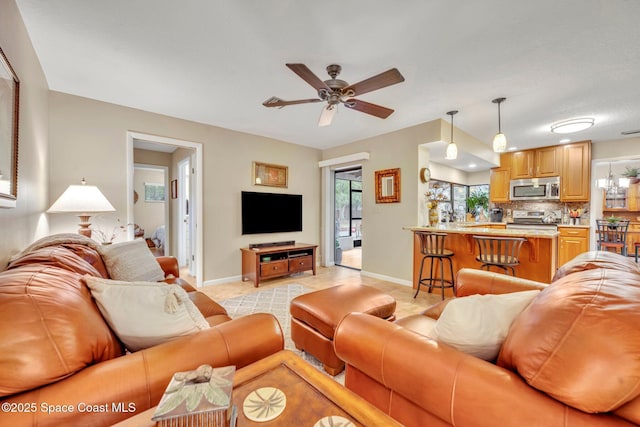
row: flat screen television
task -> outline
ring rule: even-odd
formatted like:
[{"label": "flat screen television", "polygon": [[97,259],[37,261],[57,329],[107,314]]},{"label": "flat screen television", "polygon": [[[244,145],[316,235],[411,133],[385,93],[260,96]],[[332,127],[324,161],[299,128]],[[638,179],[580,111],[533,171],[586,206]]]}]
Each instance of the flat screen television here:
[{"label": "flat screen television", "polygon": [[243,191],[241,196],[242,230],[242,235],[255,234],[302,231],[302,195],[276,193],[256,192],[249,192]]}]

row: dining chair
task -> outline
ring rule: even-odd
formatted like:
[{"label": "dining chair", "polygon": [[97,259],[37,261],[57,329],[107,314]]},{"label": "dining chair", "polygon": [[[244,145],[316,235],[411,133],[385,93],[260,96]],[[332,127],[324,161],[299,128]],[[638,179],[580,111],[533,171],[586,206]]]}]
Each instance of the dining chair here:
[{"label": "dining chair", "polygon": [[597,229],[597,250],[602,251],[608,251],[612,250],[617,253],[619,250],[621,255],[627,256],[627,233],[629,224],[629,220],[623,219],[612,221],[608,219],[596,219]]}]

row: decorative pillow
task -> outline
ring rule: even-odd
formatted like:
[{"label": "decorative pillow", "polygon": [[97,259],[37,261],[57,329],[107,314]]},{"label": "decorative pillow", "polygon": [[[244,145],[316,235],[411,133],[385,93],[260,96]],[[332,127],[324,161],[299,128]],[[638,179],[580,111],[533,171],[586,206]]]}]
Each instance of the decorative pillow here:
[{"label": "decorative pillow", "polygon": [[164,279],[164,272],[149,249],[145,241],[140,239],[109,245],[100,246],[99,250],[102,256],[111,279],[127,281],[160,281]]},{"label": "decorative pillow", "polygon": [[93,277],[86,275],[84,279],[91,291],[104,318],[115,333],[130,351],[136,351],[209,328],[209,324],[181,287],[177,285],[171,285],[161,282],[125,282]]},{"label": "decorative pillow", "polygon": [[496,358],[514,320],[541,291],[535,290],[495,295],[474,295],[453,299],[448,302],[428,337],[453,347],[463,352],[488,361],[492,361]]},{"label": "decorative pillow", "polygon": [[640,278],[636,272],[605,268],[596,268],[572,273],[554,282],[532,302],[514,322],[499,354],[498,365],[518,372],[529,385],[548,394],[561,402],[588,413],[614,411],[622,405],[640,396]]}]

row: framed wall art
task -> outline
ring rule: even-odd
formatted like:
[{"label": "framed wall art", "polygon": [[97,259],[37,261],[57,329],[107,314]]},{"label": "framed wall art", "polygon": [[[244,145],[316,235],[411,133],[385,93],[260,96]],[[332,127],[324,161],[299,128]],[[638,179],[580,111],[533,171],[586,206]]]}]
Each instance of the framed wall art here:
[{"label": "framed wall art", "polygon": [[375,181],[376,203],[396,203],[400,202],[400,171],[399,167],[394,169],[390,169],[375,171]]},{"label": "framed wall art", "polygon": [[254,185],[270,186],[287,188],[288,184],[288,167],[279,165],[256,162],[253,162],[253,172],[252,181]]},{"label": "framed wall art", "polygon": [[18,119],[19,107],[19,80],[4,53],[0,47],[0,207],[10,208],[16,206],[17,199],[18,177],[18,135],[19,123]]},{"label": "framed wall art", "polygon": [[144,183],[145,195],[145,202],[165,202],[165,185],[158,183]]}]

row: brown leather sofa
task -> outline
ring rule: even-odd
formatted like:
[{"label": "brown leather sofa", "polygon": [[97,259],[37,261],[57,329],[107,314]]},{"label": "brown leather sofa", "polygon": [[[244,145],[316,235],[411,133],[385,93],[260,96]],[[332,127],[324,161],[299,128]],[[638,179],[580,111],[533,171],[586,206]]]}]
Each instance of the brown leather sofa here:
[{"label": "brown leather sofa", "polygon": [[178,371],[192,370],[202,364],[217,366],[235,365],[238,369],[283,349],[284,338],[278,321],[271,314],[255,314],[231,320],[224,308],[180,279],[176,259],[169,257],[157,258],[167,277],[165,281],[181,285],[212,327],[135,353],[128,353],[106,323],[81,277],[86,274],[109,278],[103,261],[95,249],[84,244],[64,243],[28,251],[12,261],[0,277],[0,426],[101,426],[110,425],[157,405],[173,374]]},{"label": "brown leather sofa", "polygon": [[444,303],[430,308],[423,313],[390,323],[371,316],[356,313],[346,316],[337,328],[334,342],[336,353],[346,364],[346,386],[406,426],[564,426],[640,426],[640,270],[634,262],[618,255],[601,252],[591,252],[580,256],[559,269],[550,285],[479,270],[461,269],[457,275],[457,297],[479,294],[498,294],[524,290],[543,289],[528,307],[516,317],[501,348],[496,362],[487,362],[426,337],[443,310]]}]

